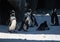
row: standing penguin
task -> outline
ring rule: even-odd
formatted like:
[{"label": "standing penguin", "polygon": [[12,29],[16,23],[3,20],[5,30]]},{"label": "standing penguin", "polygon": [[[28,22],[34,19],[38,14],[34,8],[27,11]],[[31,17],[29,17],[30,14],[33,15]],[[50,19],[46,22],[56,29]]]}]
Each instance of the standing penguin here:
[{"label": "standing penguin", "polygon": [[34,26],[34,25],[38,26],[38,24],[34,15],[32,14],[33,12],[30,8],[27,13],[28,17],[27,15],[27,20],[30,22],[28,23],[30,26]]},{"label": "standing penguin", "polygon": [[15,12],[16,11],[12,10],[10,16],[10,20],[9,27],[9,31],[10,33],[15,32],[16,26],[16,21]]},{"label": "standing penguin", "polygon": [[56,9],[53,9],[52,13],[53,12],[51,16],[51,23],[54,25],[59,25],[58,17],[56,11]]},{"label": "standing penguin", "polygon": [[31,26],[32,26],[31,14],[31,12],[27,12],[27,15],[26,20],[28,21],[28,25]]}]

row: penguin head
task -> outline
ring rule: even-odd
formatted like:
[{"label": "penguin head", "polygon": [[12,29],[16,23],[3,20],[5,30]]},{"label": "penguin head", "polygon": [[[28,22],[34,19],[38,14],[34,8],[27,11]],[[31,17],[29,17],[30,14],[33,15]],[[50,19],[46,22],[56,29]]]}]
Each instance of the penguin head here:
[{"label": "penguin head", "polygon": [[27,14],[27,15],[31,15],[32,10],[30,9],[28,9]]},{"label": "penguin head", "polygon": [[15,12],[16,11],[12,10],[10,16],[15,16]]}]

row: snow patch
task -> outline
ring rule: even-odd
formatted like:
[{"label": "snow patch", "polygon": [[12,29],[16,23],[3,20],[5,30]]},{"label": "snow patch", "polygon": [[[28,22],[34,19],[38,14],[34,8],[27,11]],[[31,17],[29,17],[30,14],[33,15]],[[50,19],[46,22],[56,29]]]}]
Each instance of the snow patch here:
[{"label": "snow patch", "polygon": [[17,34],[5,33],[0,33],[0,39],[21,39],[25,40],[23,39],[30,40],[49,40],[60,41],[60,35],[47,34]]}]

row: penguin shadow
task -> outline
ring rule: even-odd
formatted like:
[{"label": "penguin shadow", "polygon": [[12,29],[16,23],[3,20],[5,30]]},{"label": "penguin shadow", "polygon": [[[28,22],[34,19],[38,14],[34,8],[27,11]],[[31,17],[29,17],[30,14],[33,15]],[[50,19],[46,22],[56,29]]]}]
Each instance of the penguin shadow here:
[{"label": "penguin shadow", "polygon": [[50,26],[60,26],[60,24],[50,24]]}]

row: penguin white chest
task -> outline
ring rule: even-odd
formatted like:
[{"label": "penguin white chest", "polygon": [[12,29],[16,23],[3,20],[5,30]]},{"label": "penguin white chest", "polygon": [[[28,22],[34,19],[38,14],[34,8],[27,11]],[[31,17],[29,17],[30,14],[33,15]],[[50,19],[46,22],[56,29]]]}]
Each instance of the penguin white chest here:
[{"label": "penguin white chest", "polygon": [[27,30],[27,25],[24,24],[23,26],[24,30]]},{"label": "penguin white chest", "polygon": [[11,27],[14,28],[16,27],[16,20],[12,20],[12,22]]},{"label": "penguin white chest", "polygon": [[9,30],[15,30],[16,26],[16,19],[12,17],[11,20],[11,25],[9,26]]},{"label": "penguin white chest", "polygon": [[29,27],[31,24],[31,18],[28,16],[26,20],[28,20]]}]

